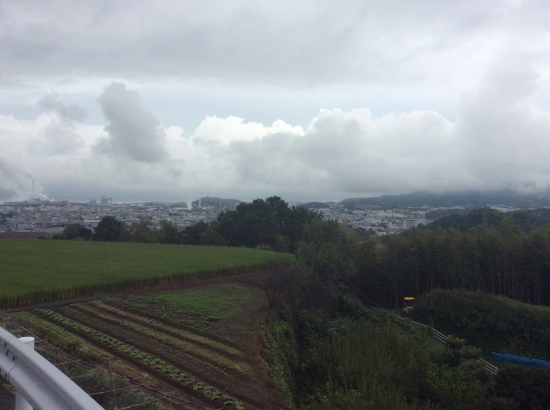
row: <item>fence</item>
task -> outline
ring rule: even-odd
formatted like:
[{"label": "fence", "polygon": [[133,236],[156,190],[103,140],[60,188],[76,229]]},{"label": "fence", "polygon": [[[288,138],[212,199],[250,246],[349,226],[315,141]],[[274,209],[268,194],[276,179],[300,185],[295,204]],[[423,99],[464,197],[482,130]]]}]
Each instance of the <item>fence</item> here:
[{"label": "fence", "polygon": [[[414,324],[419,326],[431,328],[435,339],[446,345],[448,345],[448,336],[447,336],[433,328],[429,326],[410,320],[410,322]],[[482,362],[486,371],[494,375],[497,374],[499,369],[497,367],[486,361],[480,357],[478,357],[478,360]]]},{"label": "fence", "polygon": [[[171,389],[165,390],[159,387],[155,388],[147,383],[141,383],[136,380],[131,380],[111,370],[110,362],[99,365],[68,354],[65,347],[61,349],[36,335],[31,330],[20,325],[16,319],[0,312],[0,326],[6,328],[16,337],[23,335],[32,335],[35,339],[35,350],[67,377],[76,383],[90,396],[100,404],[101,408],[113,410],[159,410],[163,409],[172,410],[205,410],[211,407],[206,407],[201,403],[191,402],[177,390]],[[82,348],[76,347],[81,355],[86,355],[87,347]],[[149,374],[142,373],[143,380],[149,380]],[[26,408],[16,408],[16,410],[26,410]],[[34,409],[39,409],[47,407],[37,407]],[[54,406],[49,409],[58,409]]]},{"label": "fence", "polygon": [[16,410],[25,410],[33,408],[37,410],[45,409],[74,410],[99,410],[103,408],[57,368],[33,349],[34,338],[19,339],[4,329],[0,327],[0,372],[3,378],[16,388]]}]

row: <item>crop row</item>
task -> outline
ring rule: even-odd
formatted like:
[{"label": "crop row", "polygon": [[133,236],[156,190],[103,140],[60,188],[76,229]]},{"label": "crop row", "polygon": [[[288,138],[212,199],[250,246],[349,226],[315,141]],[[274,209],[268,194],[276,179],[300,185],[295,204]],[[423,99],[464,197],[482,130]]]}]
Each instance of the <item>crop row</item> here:
[{"label": "crop row", "polygon": [[117,305],[120,304],[126,308],[132,308],[151,313],[160,318],[166,320],[175,321],[179,324],[196,331],[203,330],[214,322],[220,319],[208,311],[203,310],[183,309],[173,304],[162,301],[152,297],[127,295],[124,299],[119,299]]},{"label": "crop row", "polygon": [[[24,326],[29,328],[38,335],[40,339],[46,340],[63,350],[68,350],[68,346],[77,346],[86,345],[86,349],[80,352],[86,352],[86,356],[92,357],[95,361],[103,361],[111,357],[107,352],[88,344],[80,337],[58,325],[42,319],[42,317],[28,311],[17,312],[13,315],[18,322],[22,322]],[[78,358],[82,359],[82,355]]]},{"label": "crop row", "polygon": [[148,326],[152,326],[164,332],[207,346],[213,349],[221,351],[228,355],[242,358],[243,356],[242,352],[234,348],[200,335],[186,331],[183,331],[146,318],[121,309],[116,308],[101,302],[95,302],[94,306],[100,309],[116,314],[133,321]]},{"label": "crop row", "polygon": [[[62,351],[66,351],[77,359],[89,363],[102,363],[109,359],[113,360],[113,355],[89,342],[80,336],[62,327],[60,323],[54,323],[43,319],[42,315],[38,315],[29,311],[16,312],[12,317],[36,334],[39,338],[44,340],[51,345],[61,348]],[[122,376],[127,379],[137,380],[148,388],[154,388],[156,384],[155,380],[142,379],[142,371],[121,361],[113,361],[113,370]],[[76,383],[89,393],[90,391],[83,386],[79,378]],[[37,350],[41,349],[37,346]]]},{"label": "crop row", "polygon": [[70,298],[83,297],[101,293],[107,293],[130,289],[138,288],[166,283],[181,281],[187,279],[195,279],[206,278],[236,274],[247,272],[257,269],[262,268],[264,264],[254,264],[249,266],[229,269],[227,268],[216,269],[211,271],[201,271],[177,273],[170,275],[157,275],[145,278],[128,278],[119,280],[107,281],[99,281],[95,283],[84,285],[79,285],[68,288],[60,286],[62,279],[51,288],[46,287],[41,289],[29,292],[15,292],[3,291],[0,295],[0,308],[6,308],[66,299]]},{"label": "crop row", "polygon": [[205,246],[163,245],[77,241],[0,241],[0,265],[2,269],[2,285],[0,289],[0,308],[5,308],[116,291],[189,279],[205,278],[243,273],[263,268],[269,259],[292,259],[293,255],[261,251],[253,249]]},{"label": "crop row", "polygon": [[115,338],[71,320],[57,313],[47,309],[35,309],[51,319],[77,331],[83,332],[93,337],[102,343],[107,344],[116,349],[131,356],[146,365],[158,371],[171,377],[172,379],[192,388],[196,392],[203,395],[211,400],[219,399],[223,401],[225,406],[234,406],[236,410],[244,410],[243,403],[234,400],[230,395],[224,394],[212,386],[204,385],[204,383],[199,381],[177,368],[169,364],[153,355],[144,352]]},{"label": "crop row", "polygon": [[175,337],[163,332],[156,330],[150,326],[144,326],[129,320],[122,320],[88,306],[81,304],[73,307],[97,318],[105,322],[120,326],[140,335],[149,337],[150,339],[159,341],[164,345],[174,347],[178,350],[186,353],[181,354],[190,359],[201,363],[229,376],[224,370],[218,367],[218,365],[224,368],[246,376],[247,365],[235,361],[214,351],[209,350],[185,340],[179,337]]}]

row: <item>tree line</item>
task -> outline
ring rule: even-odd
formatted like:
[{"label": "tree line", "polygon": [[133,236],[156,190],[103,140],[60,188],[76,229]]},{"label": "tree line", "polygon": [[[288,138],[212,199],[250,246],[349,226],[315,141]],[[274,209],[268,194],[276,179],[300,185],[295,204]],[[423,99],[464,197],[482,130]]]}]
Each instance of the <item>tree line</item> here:
[{"label": "tree line", "polygon": [[413,228],[405,235],[386,236],[380,241],[374,240],[360,246],[356,254],[356,272],[352,273],[350,280],[381,305],[389,307],[397,307],[404,296],[413,296],[417,298],[423,294],[437,288],[443,289],[480,290],[534,304],[550,305],[550,229],[539,227],[525,234],[513,223],[511,217],[505,217],[498,228],[487,230],[480,226],[474,227],[463,233],[453,229],[447,231],[439,228],[434,231],[422,231]]},{"label": "tree line", "polygon": [[301,207],[291,207],[277,196],[238,205],[235,210],[221,213],[213,224],[199,223],[181,230],[171,222],[161,220],[159,231],[152,231],[146,221],[126,226],[112,217],[104,217],[93,232],[85,228],[73,225],[67,227],[61,237],[67,239],[86,239],[108,241],[228,246],[239,246],[294,253],[299,261],[307,266],[330,284],[343,283],[367,303],[388,308],[400,308],[404,296],[418,297],[435,288],[448,289],[480,290],[534,304],[550,305],[550,228],[537,227],[526,233],[516,226],[511,216],[504,216],[498,227],[489,229],[477,225],[463,232],[453,229],[421,230],[414,228],[404,234],[372,237],[365,241],[335,220],[323,221],[321,213]]},{"label": "tree line", "polygon": [[514,225],[518,227],[522,231],[527,233],[537,227],[550,225],[550,209],[544,208],[539,209],[521,210],[506,213],[490,208],[481,208],[469,212],[458,210],[439,210],[426,213],[426,218],[435,221],[420,228],[423,230],[434,230],[440,227],[446,230],[453,228],[462,232],[466,232],[470,228],[475,226],[482,225],[488,228],[498,228],[506,216],[511,217]]},{"label": "tree line", "polygon": [[215,222],[211,224],[201,222],[181,230],[172,222],[164,220],[160,221],[158,230],[152,230],[147,221],[143,220],[134,225],[126,225],[111,216],[104,216],[93,231],[77,224],[67,226],[62,234],[57,235],[56,239],[73,239],[107,241],[204,245],[259,247],[265,249],[283,252],[293,252],[301,238],[305,225],[310,221],[322,219],[322,214],[303,207],[290,206],[279,197],[274,196],[266,199],[257,199],[249,203],[240,203],[234,211],[227,211],[220,214]]}]

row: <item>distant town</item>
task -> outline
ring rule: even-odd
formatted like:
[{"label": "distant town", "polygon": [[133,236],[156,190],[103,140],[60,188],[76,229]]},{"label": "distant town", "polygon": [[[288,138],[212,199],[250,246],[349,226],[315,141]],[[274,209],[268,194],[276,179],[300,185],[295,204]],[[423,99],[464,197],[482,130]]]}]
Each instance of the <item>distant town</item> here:
[{"label": "distant town", "polygon": [[[93,199],[86,203],[65,201],[50,201],[34,198],[19,202],[5,202],[0,205],[0,232],[28,232],[43,233],[46,238],[62,232],[67,225],[77,224],[93,230],[104,216],[111,216],[128,225],[136,224],[143,220],[147,221],[151,230],[156,231],[160,226],[160,221],[164,220],[174,223],[181,230],[200,222],[213,223],[221,212],[234,210],[243,201],[208,197],[202,198],[190,203],[147,202],[141,203],[115,203],[111,197],[104,196],[98,201]],[[426,216],[427,212],[438,210],[460,210],[464,207],[436,207],[427,205],[403,207],[392,209],[378,205],[354,205],[331,202],[288,202],[293,206],[304,206],[322,213],[324,219],[336,220],[362,235],[382,235],[399,233],[418,225],[430,223]],[[506,212],[515,210],[502,205],[490,207]]]}]

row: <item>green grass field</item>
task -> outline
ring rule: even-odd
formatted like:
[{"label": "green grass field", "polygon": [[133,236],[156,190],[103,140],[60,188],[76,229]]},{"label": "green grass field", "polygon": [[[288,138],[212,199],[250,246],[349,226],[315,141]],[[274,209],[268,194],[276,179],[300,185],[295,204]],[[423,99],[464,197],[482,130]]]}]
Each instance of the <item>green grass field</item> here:
[{"label": "green grass field", "polygon": [[219,319],[228,318],[238,315],[242,310],[242,306],[246,304],[250,296],[251,291],[245,287],[233,284],[222,284],[213,289],[197,290],[193,290],[182,293],[168,294],[160,295],[155,298],[171,304],[183,307],[187,310],[198,312],[204,312],[212,318]]},{"label": "green grass field", "polygon": [[249,271],[263,267],[268,259],[293,259],[293,255],[243,248],[125,243],[90,242],[78,241],[32,241],[0,240],[0,308],[4,308],[34,303],[89,295],[100,292],[108,292],[183,279],[218,276]]}]

